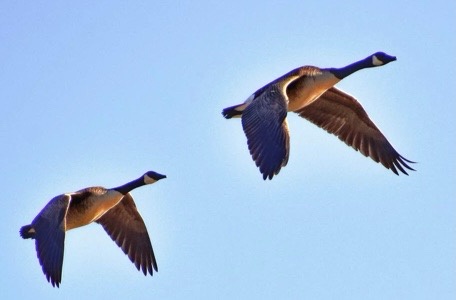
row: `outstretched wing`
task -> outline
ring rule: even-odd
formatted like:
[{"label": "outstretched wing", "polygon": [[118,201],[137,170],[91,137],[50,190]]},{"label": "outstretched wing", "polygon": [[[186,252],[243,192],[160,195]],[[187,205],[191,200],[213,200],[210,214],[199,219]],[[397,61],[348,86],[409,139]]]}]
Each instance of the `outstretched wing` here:
[{"label": "outstretched wing", "polygon": [[118,204],[107,212],[100,218],[96,222],[102,225],[105,230],[112,239],[123,251],[135,265],[138,270],[142,270],[144,275],[153,274],[153,270],[158,271],[157,265],[150,239],[144,222],[137,209],[132,197],[128,192]]},{"label": "outstretched wing", "polygon": [[414,170],[406,163],[414,163],[402,156],[397,152],[382,133],[370,119],[364,109],[355,98],[333,87],[328,90],[324,93],[314,102],[307,106],[296,111],[300,116],[306,119],[330,133],[335,135],[341,140],[358,151],[359,150],[363,155],[371,157],[374,161],[378,162],[398,175],[397,168],[403,173],[408,175],[405,169]]},{"label": "outstretched wing", "polygon": [[243,129],[247,137],[248,148],[253,159],[263,175],[263,179],[270,178],[271,180],[274,175],[279,173],[280,169],[287,164],[289,155],[289,134],[286,120],[287,110],[287,100],[276,85],[271,85],[268,89],[264,91],[256,98],[252,102],[242,113],[242,121]]},{"label": "outstretched wing", "polygon": [[37,255],[43,271],[48,281],[54,286],[59,287],[61,280],[64,251],[65,229],[65,219],[71,198],[70,195],[65,194],[54,197],[42,210],[33,221],[32,225],[35,231],[35,242]]}]

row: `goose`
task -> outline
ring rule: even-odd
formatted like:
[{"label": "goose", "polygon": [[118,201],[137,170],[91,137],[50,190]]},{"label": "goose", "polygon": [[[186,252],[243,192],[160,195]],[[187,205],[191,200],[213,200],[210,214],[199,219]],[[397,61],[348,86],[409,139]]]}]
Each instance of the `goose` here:
[{"label": "goose", "polygon": [[286,166],[289,158],[290,144],[289,131],[286,118],[288,112],[294,112],[321,128],[334,135],[351,147],[391,170],[398,176],[398,170],[408,176],[406,169],[416,171],[406,163],[414,163],[398,153],[383,134],[371,120],[361,105],[354,97],[334,87],[335,84],[351,74],[362,69],[383,66],[397,59],[383,52],[377,52],[365,58],[341,68],[320,68],[313,66],[305,66],[297,68],[289,72],[259,89],[255,92],[243,103],[225,108],[222,113],[226,119],[241,117],[243,130],[247,138],[248,148],[252,157],[263,176],[264,180],[269,179],[278,174],[282,167]]},{"label": "goose", "polygon": [[140,177],[130,182],[115,188],[108,189],[98,186],[85,188],[75,192],[62,194],[52,198],[34,219],[30,225],[26,225],[20,228],[20,236],[25,239],[34,239],[38,258],[44,274],[53,287],[59,287],[61,280],[64,251],[65,232],[95,222],[101,225],[112,239],[123,251],[135,265],[137,269],[142,271],[146,275],[153,275],[153,270],[158,271],[157,265],[149,236],[145,224],[136,207],[134,200],[129,192],[136,188],[145,185],[152,184],[166,176],[153,171],[149,171]]}]

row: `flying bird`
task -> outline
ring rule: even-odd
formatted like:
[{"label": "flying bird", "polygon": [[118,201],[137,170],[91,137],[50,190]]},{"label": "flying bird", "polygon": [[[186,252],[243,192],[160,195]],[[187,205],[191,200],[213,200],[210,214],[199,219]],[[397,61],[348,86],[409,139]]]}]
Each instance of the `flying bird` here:
[{"label": "flying bird", "polygon": [[158,271],[157,265],[150,239],[145,224],[136,207],[134,200],[129,192],[136,188],[145,185],[152,184],[167,176],[151,171],[149,171],[139,178],[118,187],[107,189],[99,186],[82,189],[76,192],[59,195],[53,198],[49,202],[34,219],[31,224],[21,227],[20,232],[21,237],[25,239],[34,239],[39,262],[48,281],[54,286],[60,287],[64,252],[64,243],[66,231],[95,222],[102,225],[104,229],[135,265],[138,270],[142,270],[144,275],[153,274],[153,270]]},{"label": "flying bird", "polygon": [[377,52],[366,58],[341,68],[320,68],[313,66],[305,66],[297,68],[264,86],[255,92],[243,103],[223,109],[222,113],[225,118],[241,117],[243,129],[247,139],[248,148],[252,157],[263,176],[263,180],[271,179],[280,172],[281,168],[287,165],[290,147],[290,139],[286,116],[289,111],[294,112],[321,128],[334,135],[356,150],[378,162],[398,175],[398,170],[408,176],[406,169],[413,170],[407,163],[414,163],[398,153],[383,134],[371,120],[359,102],[352,96],[334,87],[335,84],[356,71],[367,68],[383,66],[397,59],[383,52]]}]

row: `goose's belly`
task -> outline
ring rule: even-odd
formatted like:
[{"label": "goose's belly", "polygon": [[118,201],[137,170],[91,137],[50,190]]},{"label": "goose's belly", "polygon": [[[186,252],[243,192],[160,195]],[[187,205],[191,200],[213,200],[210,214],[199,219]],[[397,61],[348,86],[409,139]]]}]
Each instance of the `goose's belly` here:
[{"label": "goose's belly", "polygon": [[295,111],[308,105],[315,101],[324,93],[338,82],[341,81],[340,80],[327,71],[326,73],[322,73],[317,76],[308,77],[304,80],[299,81],[292,89],[287,89],[287,95],[289,99],[288,111]]},{"label": "goose's belly", "polygon": [[316,89],[310,89],[304,90],[300,93],[298,98],[291,98],[290,96],[288,107],[288,111],[292,112],[297,110],[308,105],[309,105],[319,98],[329,87],[328,88]]},{"label": "goose's belly", "polygon": [[117,192],[109,191],[103,195],[98,195],[98,196],[89,198],[82,202],[77,205],[71,206],[68,210],[66,218],[66,230],[70,230],[79,227],[87,225],[97,220],[105,213],[118,204],[123,197],[123,195]]}]

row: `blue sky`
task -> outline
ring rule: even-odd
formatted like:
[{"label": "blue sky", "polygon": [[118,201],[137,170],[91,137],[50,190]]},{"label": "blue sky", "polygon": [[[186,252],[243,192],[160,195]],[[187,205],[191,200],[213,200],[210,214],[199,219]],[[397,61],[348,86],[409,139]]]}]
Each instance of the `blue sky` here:
[{"label": "blue sky", "polygon": [[[389,2],[289,1],[171,2],[159,4],[147,1],[79,1],[69,4],[44,1],[17,1],[0,3],[0,95],[3,113],[0,122],[3,202],[1,218],[3,254],[0,258],[1,299],[59,298],[236,299],[456,299],[456,170],[456,101],[456,5],[455,1]],[[339,88],[357,97],[375,123],[404,157],[419,162],[410,176],[398,176],[356,152],[331,135],[290,113],[291,149],[289,164],[271,181],[263,181],[248,152],[240,121],[223,119],[221,109],[242,102],[259,87],[298,66],[341,67],[378,51],[385,51],[399,59],[384,67],[359,71],[338,84]],[[160,270],[152,277],[143,277],[97,223],[67,233],[61,289],[55,289],[44,279],[32,241],[19,238],[19,227],[29,223],[52,196],[94,185],[115,187],[139,176],[149,169],[168,175],[166,180],[135,190],[132,194],[148,228]]]}]

